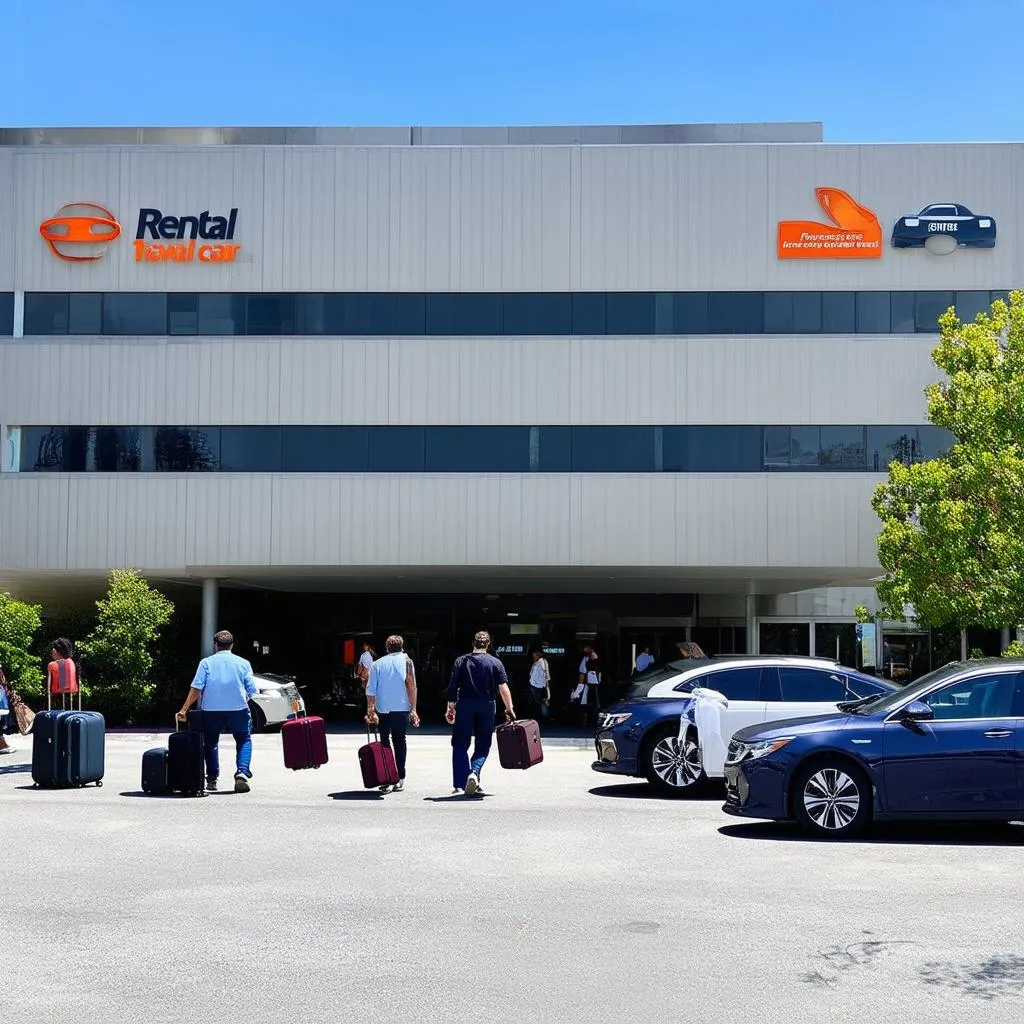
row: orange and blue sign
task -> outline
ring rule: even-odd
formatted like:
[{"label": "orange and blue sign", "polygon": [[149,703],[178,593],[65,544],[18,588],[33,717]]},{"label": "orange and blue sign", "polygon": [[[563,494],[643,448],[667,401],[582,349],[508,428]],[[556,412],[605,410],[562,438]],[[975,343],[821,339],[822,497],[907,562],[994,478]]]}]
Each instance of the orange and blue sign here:
[{"label": "orange and blue sign", "polygon": [[845,191],[832,187],[818,187],[815,192],[819,205],[832,223],[796,220],[778,222],[777,253],[779,259],[879,259],[882,255],[882,229],[878,218],[874,212],[863,206]]}]

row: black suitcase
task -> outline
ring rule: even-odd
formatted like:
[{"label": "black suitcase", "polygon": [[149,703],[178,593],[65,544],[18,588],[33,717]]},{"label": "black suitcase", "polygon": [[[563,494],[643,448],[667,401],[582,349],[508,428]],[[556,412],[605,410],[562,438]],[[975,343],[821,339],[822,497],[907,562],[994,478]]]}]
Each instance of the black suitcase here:
[{"label": "black suitcase", "polygon": [[143,754],[141,787],[143,792],[151,794],[163,794],[169,792],[168,779],[168,751],[162,747],[148,750]]},{"label": "black suitcase", "polygon": [[202,732],[188,730],[179,731],[176,724],[176,731],[169,736],[167,756],[167,786],[169,791],[191,796],[205,796],[205,767]]},{"label": "black suitcase", "polygon": [[105,769],[105,721],[100,713],[77,711],[51,711],[36,714],[34,729],[32,768],[32,777],[36,786],[50,788],[82,787],[92,782],[101,787]]}]

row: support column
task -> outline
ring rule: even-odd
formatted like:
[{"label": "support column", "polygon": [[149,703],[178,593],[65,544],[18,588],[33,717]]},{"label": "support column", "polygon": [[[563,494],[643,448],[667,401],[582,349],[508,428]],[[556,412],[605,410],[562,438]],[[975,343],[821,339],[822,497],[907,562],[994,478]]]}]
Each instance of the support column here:
[{"label": "support column", "polygon": [[747,641],[747,654],[753,655],[758,653],[758,640],[756,619],[757,607],[757,600],[756,595],[746,595],[745,602],[745,610]]},{"label": "support column", "polygon": [[19,338],[24,336],[24,305],[25,295],[24,291],[17,291],[14,293],[13,316],[13,337]]},{"label": "support column", "polygon": [[209,656],[213,651],[213,637],[218,629],[217,621],[218,615],[218,581],[214,578],[205,578],[202,582],[201,645],[201,657]]},{"label": "support column", "polygon": [[1011,640],[1011,632],[1010,627],[1006,626],[1001,629],[1000,650],[1000,654],[1009,647]]}]

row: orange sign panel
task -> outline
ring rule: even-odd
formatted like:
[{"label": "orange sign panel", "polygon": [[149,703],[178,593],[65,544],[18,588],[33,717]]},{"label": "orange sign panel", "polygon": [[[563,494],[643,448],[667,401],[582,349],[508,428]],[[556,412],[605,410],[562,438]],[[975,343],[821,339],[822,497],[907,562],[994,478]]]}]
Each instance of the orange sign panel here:
[{"label": "orange sign panel", "polygon": [[54,217],[42,222],[39,231],[53,254],[62,260],[70,262],[88,262],[100,260],[105,254],[105,246],[120,235],[122,229],[111,211],[97,204],[85,202],[78,202],[63,205]]},{"label": "orange sign panel", "polygon": [[882,254],[882,227],[874,212],[859,204],[846,192],[836,188],[820,187],[815,190],[819,205],[830,220],[830,224],[807,221],[782,221],[778,223],[777,255],[779,259],[879,259]]}]

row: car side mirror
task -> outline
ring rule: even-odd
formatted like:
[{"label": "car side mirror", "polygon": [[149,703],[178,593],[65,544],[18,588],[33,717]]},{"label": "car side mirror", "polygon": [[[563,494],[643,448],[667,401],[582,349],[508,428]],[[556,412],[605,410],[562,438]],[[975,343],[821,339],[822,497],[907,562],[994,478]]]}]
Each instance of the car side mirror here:
[{"label": "car side mirror", "polygon": [[934,720],[934,710],[927,704],[921,701],[913,701],[903,709],[900,717],[902,721],[910,723],[916,723]]}]

